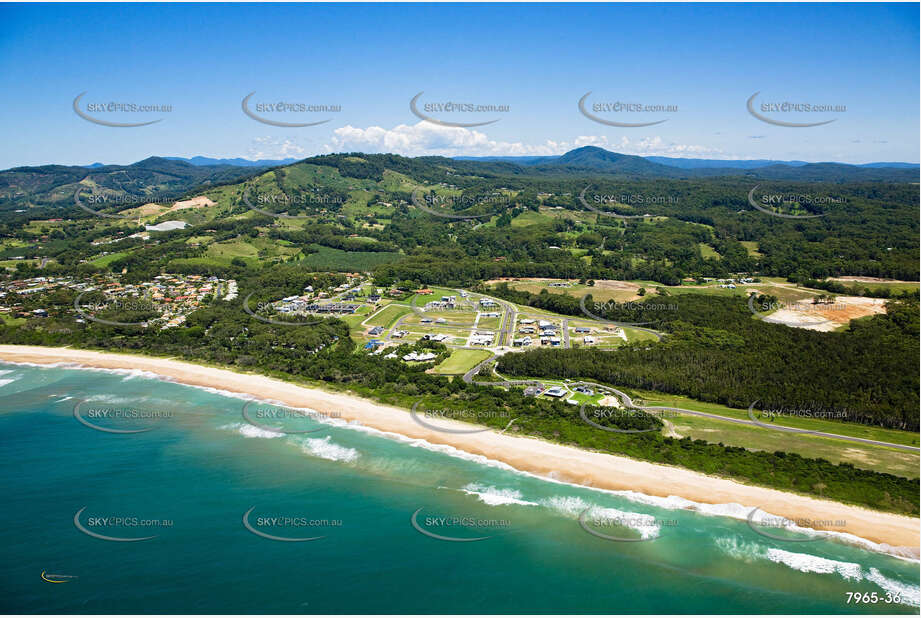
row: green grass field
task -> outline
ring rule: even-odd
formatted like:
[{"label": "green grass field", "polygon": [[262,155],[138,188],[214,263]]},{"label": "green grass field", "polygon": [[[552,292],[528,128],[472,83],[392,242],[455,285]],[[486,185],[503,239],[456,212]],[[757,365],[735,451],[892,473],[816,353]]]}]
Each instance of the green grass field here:
[{"label": "green grass field", "polygon": [[755,257],[762,257],[763,255],[759,250],[759,244],[755,241],[740,241],[740,243],[747,251],[750,256]]},{"label": "green grass field", "polygon": [[485,350],[455,349],[451,355],[440,364],[434,368],[433,373],[457,375],[463,374],[480,362],[491,356],[491,353]]},{"label": "green grass field", "polygon": [[915,292],[919,290],[919,283],[907,281],[856,281],[839,278],[831,278],[836,281],[849,288],[856,288],[860,290],[867,288],[871,290],[882,289],[888,289],[892,292]]},{"label": "green grass field", "polygon": [[[793,428],[825,432],[918,447],[921,437],[916,433],[824,419],[797,418],[785,417],[781,424]],[[644,405],[669,406],[710,413],[728,417],[748,420],[748,411],[732,408],[717,404],[701,402],[682,396],[627,389],[620,389],[642,399]]]},{"label": "green grass field", "polygon": [[102,267],[106,267],[111,263],[130,254],[127,252],[115,252],[100,257],[90,261],[90,263],[96,266]]},{"label": "green grass field", "polygon": [[729,422],[689,415],[680,415],[676,418],[668,417],[678,435],[745,448],[753,450],[794,452],[804,457],[822,458],[835,463],[848,462],[860,468],[876,470],[910,478],[918,478],[919,454],[900,450],[811,435],[799,435],[757,427],[741,425]]},{"label": "green grass field", "polygon": [[704,243],[698,243],[701,253],[702,258],[710,258],[721,259],[720,255],[711,245]]},{"label": "green grass field", "polygon": [[402,254],[391,252],[351,252],[312,244],[311,249],[316,252],[310,254],[300,262],[307,266],[321,271],[344,272],[369,271],[378,265],[395,261],[400,258]]},{"label": "green grass field", "polygon": [[400,317],[412,313],[412,310],[404,305],[390,304],[383,308],[367,321],[367,326],[380,326],[386,329],[391,328]]}]

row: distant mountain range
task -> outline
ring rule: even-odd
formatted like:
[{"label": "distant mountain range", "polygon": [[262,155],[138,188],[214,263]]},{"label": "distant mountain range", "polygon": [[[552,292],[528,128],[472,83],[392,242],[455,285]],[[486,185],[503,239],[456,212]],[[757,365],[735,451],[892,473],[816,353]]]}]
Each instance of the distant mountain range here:
[{"label": "distant mountain range", "polygon": [[70,206],[74,204],[74,193],[82,186],[87,187],[92,186],[100,192],[108,193],[157,196],[180,196],[189,190],[202,185],[232,183],[263,172],[271,166],[247,167],[221,164],[205,166],[196,165],[185,161],[156,157],[151,157],[129,165],[116,165],[76,166],[50,165],[12,168],[0,172],[0,205],[6,209],[11,207],[46,206]]},{"label": "distant mountain range", "polygon": [[[822,166],[842,166],[846,168],[886,168],[919,170],[919,164],[903,162],[874,162],[862,164],[847,164],[834,162],[822,163],[811,163],[799,160],[772,160],[766,159],[736,160],[684,158],[653,156],[641,157],[636,157],[653,163],[686,170],[707,169],[720,170],[722,176],[729,170],[745,170],[758,169],[775,166],[800,167],[811,165]],[[622,167],[625,158],[633,155],[619,155],[613,158],[602,153],[617,154],[597,147],[588,146],[571,151],[559,156],[520,156],[454,157],[459,160],[491,162],[505,162],[525,166],[546,167],[554,165],[576,166],[580,167],[587,166],[597,169]],[[638,170],[641,164],[633,162],[632,167]],[[649,172],[655,168],[647,168]]]},{"label": "distant mountain range", "polygon": [[[815,163],[799,160],[776,160],[766,159],[738,160],[685,158],[654,156],[638,157],[653,163],[686,170],[697,169],[740,170],[757,169],[774,166],[802,167],[809,165],[827,165],[866,168],[889,168],[919,170],[919,164],[903,162],[875,162],[859,164],[849,164],[834,162]],[[593,152],[611,152],[600,148],[588,146],[557,156],[465,156],[453,157],[457,160],[491,162],[505,162],[525,166],[547,166],[555,164],[572,165],[574,159],[586,163],[584,151]],[[215,158],[196,156],[191,158],[175,157],[162,157],[163,159],[186,162],[196,166],[209,166],[224,165],[244,167],[273,167],[292,164],[300,160],[295,158],[250,160],[242,158]],[[106,165],[98,162],[81,167],[91,168],[103,167]],[[606,159],[607,162],[617,164],[617,159]],[[618,157],[627,157],[632,155],[618,155]],[[596,165],[597,161],[589,164]]]},{"label": "distant mountain range", "polygon": [[[252,160],[241,158],[229,158],[219,159],[199,156],[189,158],[177,157],[161,157],[164,159],[174,161],[182,161],[197,166],[212,166],[225,165],[243,167],[273,167],[281,165],[287,165],[298,161],[298,159],[290,158],[279,160],[267,160],[269,159]],[[98,162],[81,167],[92,168],[105,167],[105,164]]]},{"label": "distant mountain range", "polygon": [[[919,182],[919,165],[906,163],[872,163],[860,165],[762,160],[738,161],[721,161],[626,155],[587,145],[556,157],[464,157],[460,158],[430,157],[409,158],[392,155],[350,154],[374,161],[372,166],[392,167],[423,180],[442,176],[446,166],[461,174],[497,177],[582,177],[603,176],[628,179],[694,179],[724,177],[742,177],[753,180],[837,182]],[[295,159],[265,160],[159,157],[152,157],[129,165],[112,165],[70,166],[52,165],[14,168],[0,172],[0,209],[7,210],[35,206],[73,205],[75,192],[80,187],[93,186],[98,191],[138,195],[178,196],[202,186],[237,182],[262,173],[270,168],[297,163]],[[302,160],[307,163],[319,163],[323,156]]]}]

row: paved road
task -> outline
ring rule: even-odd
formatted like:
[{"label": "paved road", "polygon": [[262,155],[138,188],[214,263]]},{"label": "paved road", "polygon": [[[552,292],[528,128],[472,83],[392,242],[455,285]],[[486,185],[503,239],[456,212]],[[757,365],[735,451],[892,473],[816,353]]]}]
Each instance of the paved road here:
[{"label": "paved road", "polygon": [[569,325],[569,321],[567,317],[562,320],[562,327],[563,345],[564,349],[568,349],[571,347],[570,342]]},{"label": "paved road", "polygon": [[[592,387],[599,391],[616,395],[628,407],[650,411],[668,411],[756,427],[764,427],[750,420],[736,418],[698,411],[666,406],[641,406],[635,403],[627,394],[608,386],[592,382],[569,382],[568,387],[583,385]],[[772,426],[768,428],[779,431],[812,435],[877,446],[882,446],[915,453],[921,452],[920,448],[911,446],[824,432],[804,430],[781,426]],[[533,380],[509,380],[494,382],[477,382],[477,384],[488,386],[540,385],[541,381]],[[463,380],[468,383],[472,383],[475,375],[485,366],[497,357],[493,356],[486,359],[464,374]]]},{"label": "paved road", "polygon": [[[741,419],[698,411],[666,406],[641,406],[633,402],[627,394],[608,386],[590,382],[574,383],[594,387],[601,391],[612,393],[619,397],[626,406],[643,410],[658,411],[669,411],[750,426],[763,427],[763,425],[747,419]],[[878,446],[882,446],[916,453],[921,451],[918,447],[911,446],[824,432],[804,430],[782,426],[771,425],[768,429],[796,434],[807,434]]]}]

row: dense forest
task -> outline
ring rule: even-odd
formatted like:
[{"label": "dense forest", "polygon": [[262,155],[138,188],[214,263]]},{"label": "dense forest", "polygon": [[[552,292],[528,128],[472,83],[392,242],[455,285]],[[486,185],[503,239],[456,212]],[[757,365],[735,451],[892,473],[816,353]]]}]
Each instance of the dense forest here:
[{"label": "dense forest", "polygon": [[[598,312],[607,319],[637,323],[646,322],[668,334],[661,343],[639,343],[608,351],[595,349],[539,350],[501,356],[498,368],[505,375],[587,378],[611,384],[685,395],[701,400],[744,409],[757,400],[764,407],[801,407],[823,412],[844,414],[847,421],[919,431],[919,306],[916,298],[888,302],[886,314],[855,321],[847,331],[824,333],[756,320],[743,300],[702,294],[669,295],[667,302],[677,310],[643,310],[644,302],[618,307],[606,303]],[[532,294],[511,290],[504,283],[492,293],[511,301],[569,315],[583,315],[577,298],[561,294]],[[662,307],[662,297],[644,301],[649,307]],[[594,307],[589,297],[585,306]]]}]

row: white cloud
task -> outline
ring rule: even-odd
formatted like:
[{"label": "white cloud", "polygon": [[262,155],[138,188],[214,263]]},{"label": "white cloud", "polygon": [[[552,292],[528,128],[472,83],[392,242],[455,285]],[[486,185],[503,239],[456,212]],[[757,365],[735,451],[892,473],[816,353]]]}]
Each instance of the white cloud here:
[{"label": "white cloud", "polygon": [[308,156],[306,149],[297,144],[293,139],[282,139],[266,136],[253,138],[253,142],[247,152],[247,158],[252,160],[267,159],[301,158]]},{"label": "white cloud", "polygon": [[327,152],[346,152],[391,153],[407,156],[439,155],[444,156],[539,156],[559,155],[575,148],[591,145],[626,154],[715,158],[723,154],[720,150],[702,146],[667,143],[660,137],[632,140],[626,136],[613,140],[603,135],[580,135],[569,141],[548,140],[538,144],[492,140],[483,132],[467,128],[445,127],[421,121],[414,125],[400,124],[391,129],[374,126],[363,128],[348,125],[334,130],[331,140],[324,147]]}]

